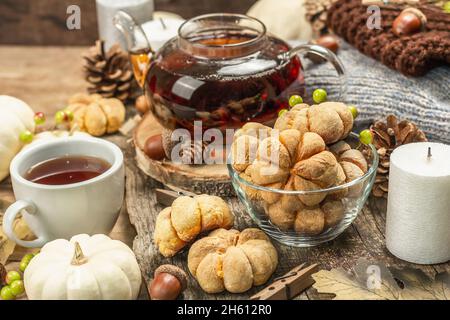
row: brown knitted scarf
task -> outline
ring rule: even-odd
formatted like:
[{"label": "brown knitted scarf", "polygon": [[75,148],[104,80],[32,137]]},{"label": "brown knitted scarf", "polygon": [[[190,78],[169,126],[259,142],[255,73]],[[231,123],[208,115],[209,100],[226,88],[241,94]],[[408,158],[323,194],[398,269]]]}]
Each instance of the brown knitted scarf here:
[{"label": "brown knitted scarf", "polygon": [[328,11],[328,27],[362,52],[382,62],[386,65],[407,75],[416,76],[421,76],[435,66],[443,64],[450,64],[450,15],[437,6],[423,3],[417,7],[426,15],[428,21],[424,31],[410,36],[396,36],[392,30],[392,23],[405,7],[400,5],[381,5],[381,29],[369,29],[366,24],[370,15],[367,11],[367,6],[362,5],[361,0],[337,0]]}]

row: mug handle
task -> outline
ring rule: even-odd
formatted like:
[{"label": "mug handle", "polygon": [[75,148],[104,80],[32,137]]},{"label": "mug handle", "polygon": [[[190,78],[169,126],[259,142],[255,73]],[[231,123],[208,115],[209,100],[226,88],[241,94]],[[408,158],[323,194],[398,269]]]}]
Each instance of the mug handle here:
[{"label": "mug handle", "polygon": [[290,59],[299,54],[306,53],[312,53],[319,56],[324,59],[331,63],[337,72],[340,83],[340,90],[338,98],[340,101],[344,101],[346,96],[347,88],[347,78],[346,74],[345,69],[340,59],[330,50],[324,47],[318,45],[308,44],[303,44],[293,48],[289,51],[285,53],[289,56]]},{"label": "mug handle", "polygon": [[15,234],[13,229],[14,223],[16,217],[21,211],[25,209],[30,214],[36,214],[36,206],[31,202],[24,200],[19,200],[9,206],[4,215],[3,220],[3,228],[8,238],[12,240],[17,244],[23,247],[34,248],[39,248],[43,246],[47,241],[43,236],[40,236],[36,239],[31,241],[27,241],[19,239]]}]

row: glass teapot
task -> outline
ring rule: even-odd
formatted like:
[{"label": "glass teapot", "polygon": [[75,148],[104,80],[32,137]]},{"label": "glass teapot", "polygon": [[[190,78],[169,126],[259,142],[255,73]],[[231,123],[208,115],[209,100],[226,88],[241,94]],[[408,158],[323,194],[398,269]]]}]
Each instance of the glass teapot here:
[{"label": "glass teapot", "polygon": [[191,131],[201,122],[202,129],[217,128],[222,131],[231,128],[239,128],[247,122],[254,121],[269,125],[273,124],[280,110],[288,107],[288,98],[294,94],[305,95],[304,73],[298,53],[312,53],[326,59],[335,67],[340,79],[340,95],[345,94],[345,74],[343,65],[334,53],[321,46],[306,44],[292,48],[285,42],[267,33],[263,22],[249,16],[237,14],[209,14],[196,17],[186,21],[178,30],[178,37],[169,40],[156,54],[151,48],[145,34],[140,25],[136,24],[132,17],[121,10],[114,16],[114,24],[126,37],[131,61],[137,81],[144,90],[153,114],[166,129],[184,128]]}]

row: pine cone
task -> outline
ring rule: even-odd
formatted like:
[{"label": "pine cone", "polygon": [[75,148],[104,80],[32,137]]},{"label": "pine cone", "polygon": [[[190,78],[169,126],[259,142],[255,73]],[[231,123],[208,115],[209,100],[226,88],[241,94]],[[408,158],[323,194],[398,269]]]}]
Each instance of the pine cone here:
[{"label": "pine cone", "polygon": [[183,148],[180,151],[179,156],[180,154],[180,159],[182,159],[183,163],[190,164],[203,164],[203,160],[202,160],[204,148],[207,146],[204,142],[199,143],[195,143],[193,140],[189,147]]},{"label": "pine cone", "polygon": [[83,54],[85,62],[83,66],[86,80],[91,84],[88,87],[88,92],[92,94],[96,93],[101,95],[106,98],[114,97],[124,101],[131,96],[135,87],[134,82],[135,82],[128,57],[126,53],[122,51],[119,45],[113,45],[106,53],[104,47],[104,41],[97,39],[96,44]]},{"label": "pine cone", "polygon": [[373,143],[377,150],[380,159],[374,186],[371,193],[376,197],[387,197],[390,160],[390,156],[394,149],[404,144],[415,142],[427,141],[425,134],[412,122],[405,120],[398,122],[397,118],[393,115],[388,115],[385,122],[381,121],[377,121],[372,125],[370,129],[373,133]]},{"label": "pine cone", "polygon": [[173,161],[175,160],[183,162],[185,164],[196,164],[195,161],[199,161],[203,158],[203,153],[208,144],[204,141],[197,143],[193,140],[191,142],[189,146],[183,146],[179,151],[177,159],[171,159],[172,151],[175,146],[181,142],[172,140],[172,135],[173,131],[168,129],[163,129],[162,134],[162,138],[163,148],[166,156],[169,160]]},{"label": "pine cone", "polygon": [[328,33],[327,24],[327,12],[333,3],[338,0],[305,0],[306,18],[311,23],[315,38]]}]

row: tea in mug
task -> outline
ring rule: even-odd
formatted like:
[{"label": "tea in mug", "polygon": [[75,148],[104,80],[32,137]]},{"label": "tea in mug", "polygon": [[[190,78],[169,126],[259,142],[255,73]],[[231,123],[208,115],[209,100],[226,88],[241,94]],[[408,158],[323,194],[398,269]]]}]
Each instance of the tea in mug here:
[{"label": "tea in mug", "polygon": [[43,161],[31,167],[24,175],[25,179],[35,183],[49,185],[64,185],[76,183],[89,180],[98,176],[107,171],[111,166],[111,164],[105,160],[100,158],[89,156],[84,156],[68,155]]}]

